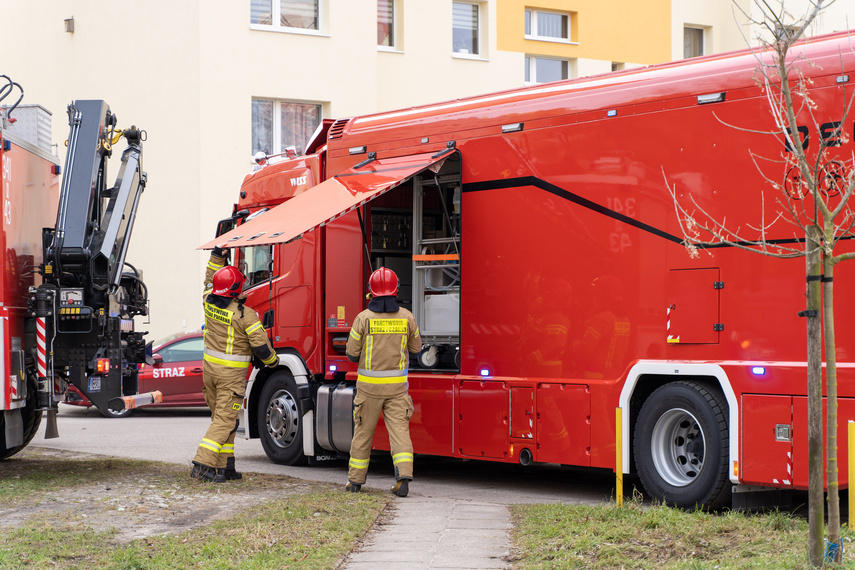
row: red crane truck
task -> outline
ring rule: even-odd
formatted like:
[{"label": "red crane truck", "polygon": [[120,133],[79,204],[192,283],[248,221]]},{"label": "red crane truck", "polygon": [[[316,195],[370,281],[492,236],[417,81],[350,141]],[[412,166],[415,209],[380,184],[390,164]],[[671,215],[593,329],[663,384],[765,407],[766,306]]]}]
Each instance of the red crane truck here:
[{"label": "red crane truck", "polygon": [[[247,276],[248,304],[258,310],[280,356],[279,370],[251,372],[242,424],[246,437],[259,438],[272,462],[290,464],[349,452],[355,369],[343,352],[352,319],[365,307],[369,271],[382,265],[395,270],[402,281],[400,299],[417,317],[426,347],[408,374],[415,410],[410,425],[415,453],[510,463],[542,462],[615,469],[617,444],[621,443],[623,471],[636,472],[649,495],[684,507],[726,505],[734,492],[751,488],[807,489],[806,325],[797,313],[805,308],[805,260],[774,259],[711,243],[696,259],[687,255],[669,186],[690,195],[714,217],[744,228],[776,213],[775,199],[760,200],[770,179],[784,181],[784,141],[768,133],[775,130],[767,98],[756,82],[758,59],[747,51],[514,90],[363,117],[323,122],[301,156],[259,157],[260,168],[246,176],[231,217],[219,223],[217,237],[202,248],[225,244]],[[854,117],[841,116],[853,92],[855,57],[847,33],[812,40],[797,47],[794,63],[811,82],[817,125],[843,121],[849,135]],[[837,295],[840,425],[855,417],[855,299]],[[824,133],[805,112],[798,119],[805,148],[815,156]],[[827,153],[852,168],[852,136]],[[784,223],[771,238],[799,243],[792,228]],[[838,287],[855,279],[853,268],[838,267]],[[382,424],[373,442],[377,449],[389,449]],[[841,449],[841,482],[847,481],[845,450]],[[618,407],[623,430],[616,433]]]},{"label": "red crane truck", "polygon": [[[141,167],[143,131],[133,127],[123,130],[116,129],[116,118],[103,100],[77,100],[68,107],[70,131],[64,172],[61,178],[58,160],[51,153],[50,112],[36,105],[18,107],[24,95],[21,86],[5,75],[0,75],[0,101],[7,99],[14,104],[0,108],[0,164],[2,168],[2,225],[0,229],[0,257],[4,266],[0,292],[0,461],[22,450],[36,434],[44,414],[47,418],[46,437],[57,437],[56,416],[58,403],[70,382],[100,408],[120,409],[157,398],[157,394],[137,395],[137,369],[147,356],[143,332],[135,332],[134,316],[147,314],[147,292],[139,271],[125,261],[138,203],[147,179]],[[127,142],[114,186],[107,185],[107,164],[114,145],[123,137]]]}]

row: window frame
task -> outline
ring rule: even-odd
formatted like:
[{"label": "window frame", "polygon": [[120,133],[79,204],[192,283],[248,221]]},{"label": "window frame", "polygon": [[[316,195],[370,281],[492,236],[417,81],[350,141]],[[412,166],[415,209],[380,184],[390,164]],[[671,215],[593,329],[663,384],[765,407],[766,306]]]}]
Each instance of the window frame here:
[{"label": "window frame", "polygon": [[[202,336],[185,338],[174,341],[166,346],[162,346],[154,352],[161,356],[162,362],[166,364],[188,362],[201,361],[202,359],[204,345]],[[195,356],[191,358],[182,359],[187,353],[191,353]],[[187,350],[187,345],[192,345],[192,350]]]},{"label": "window frame", "polygon": [[[683,27],[683,59],[690,59],[696,57],[701,57],[707,54],[707,37],[706,28],[701,26],[685,25]],[[686,33],[689,29],[700,33],[700,52],[696,55],[686,55]]]},{"label": "window frame", "polygon": [[475,53],[458,51],[454,48],[454,41],[452,38],[452,55],[457,58],[470,59],[484,59],[483,48],[483,24],[482,3],[477,1],[455,0],[452,3],[452,37],[454,34],[454,5],[465,5],[474,6],[477,11],[476,15],[477,19],[476,27],[475,31],[476,37],[475,45],[473,46],[476,51]]},{"label": "window frame", "polygon": [[[400,51],[400,36],[398,28],[399,16],[399,9],[398,0],[383,0],[388,2],[391,9],[391,21],[389,25],[390,34],[389,32],[390,41],[388,45],[383,45],[378,42],[377,45],[378,50],[385,51]],[[380,14],[380,9],[379,2],[382,0],[378,0],[378,33],[380,24],[379,18]]]},{"label": "window frame", "polygon": [[[573,72],[571,63],[572,59],[531,54],[526,54],[524,58],[526,69],[524,75],[528,74],[528,79],[524,79],[525,86],[536,85],[540,85],[556,81],[564,81],[572,78]],[[564,63],[566,71],[566,77],[551,81],[537,81],[536,76],[536,65],[535,61],[538,59],[556,61]]]},{"label": "window frame", "polygon": [[[317,29],[309,29],[286,26],[281,25],[281,5],[280,0],[270,0],[271,6],[271,24],[261,24],[252,22],[252,12],[250,15],[250,29],[260,31],[270,31],[308,35],[319,35],[326,36],[323,29],[324,13],[324,0],[313,0],[317,7]],[[252,0],[250,3],[250,11],[252,8]]]},{"label": "window frame", "polygon": [[[573,12],[565,12],[532,8],[525,8],[524,13],[530,14],[530,33],[524,33],[524,38],[528,40],[541,41],[578,45],[573,39],[572,34],[572,24]],[[567,38],[561,38],[550,36],[545,36],[537,34],[537,19],[535,15],[539,13],[559,15],[567,18],[566,26],[567,34]]]},{"label": "window frame", "polygon": [[[235,264],[246,278],[244,289],[246,291],[267,283],[272,279],[279,278],[278,269],[275,256],[275,248],[271,245],[260,245],[258,246],[245,246],[238,248],[235,258]],[[255,262],[250,268],[247,258],[250,254],[254,260],[257,256],[257,252],[266,252],[266,268],[256,267]],[[267,275],[258,275],[259,273],[267,271]],[[253,268],[253,272],[248,270]]]},{"label": "window frame", "polygon": [[[273,107],[272,126],[273,148],[265,155],[270,156],[278,155],[286,152],[288,147],[283,147],[282,142],[282,110],[283,104],[287,104],[310,105],[318,108],[319,113],[318,120],[318,125],[323,124],[324,114],[324,104],[319,102],[285,99],[265,97],[252,97],[251,102],[250,140],[252,157],[259,152],[264,152],[263,148],[256,151],[252,148],[254,136],[252,116],[252,103],[257,102],[273,102]],[[305,144],[301,147],[296,147],[297,153],[301,155],[305,150]],[[312,133],[308,133],[306,144],[310,139]],[[317,125],[312,130],[313,133],[317,128]]]}]

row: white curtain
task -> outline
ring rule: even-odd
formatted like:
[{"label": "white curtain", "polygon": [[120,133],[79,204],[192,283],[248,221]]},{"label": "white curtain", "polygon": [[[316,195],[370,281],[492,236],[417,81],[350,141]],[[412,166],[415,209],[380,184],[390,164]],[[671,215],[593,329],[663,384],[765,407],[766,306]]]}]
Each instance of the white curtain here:
[{"label": "white curtain", "polygon": [[305,29],[318,29],[318,4],[319,0],[280,0],[281,19],[281,26],[290,27]]},{"label": "white curtain", "polygon": [[537,14],[537,31],[539,36],[558,38],[568,38],[567,29],[567,18],[565,15],[539,12]]}]

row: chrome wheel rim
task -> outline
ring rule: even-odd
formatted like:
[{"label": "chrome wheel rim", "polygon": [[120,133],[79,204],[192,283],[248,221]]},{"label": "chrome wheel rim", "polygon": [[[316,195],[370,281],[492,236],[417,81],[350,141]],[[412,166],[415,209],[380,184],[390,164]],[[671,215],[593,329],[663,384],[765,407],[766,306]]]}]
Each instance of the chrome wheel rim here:
[{"label": "chrome wheel rim", "polygon": [[685,487],[697,479],[703,468],[705,452],[705,443],[703,431],[694,415],[683,409],[671,409],[661,416],[654,427],[651,439],[652,460],[658,473],[667,484],[677,487]]},{"label": "chrome wheel rim", "polygon": [[297,437],[299,417],[297,403],[293,396],[286,390],[280,390],[275,393],[268,404],[266,411],[266,428],[271,439],[277,446],[285,448],[291,445]]}]

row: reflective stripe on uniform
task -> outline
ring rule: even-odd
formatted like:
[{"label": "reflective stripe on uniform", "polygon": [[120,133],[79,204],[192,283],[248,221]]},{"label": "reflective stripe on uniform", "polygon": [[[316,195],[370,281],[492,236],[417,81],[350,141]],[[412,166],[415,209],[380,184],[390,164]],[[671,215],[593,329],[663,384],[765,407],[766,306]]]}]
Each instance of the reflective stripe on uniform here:
[{"label": "reflective stripe on uniform", "polygon": [[250,363],[248,362],[235,362],[217,358],[206,354],[203,357],[204,361],[229,367],[238,368],[248,368]]},{"label": "reflective stripe on uniform", "polygon": [[250,363],[251,357],[242,355],[233,355],[222,353],[213,349],[205,348],[204,350],[203,359],[208,362],[234,368],[247,368]]},{"label": "reflective stripe on uniform", "polygon": [[198,446],[212,451],[215,453],[220,453],[222,446],[216,442],[207,438],[203,438]]},{"label": "reflective stripe on uniform", "polygon": [[404,462],[413,462],[413,453],[399,453],[392,456],[393,464],[397,465],[398,464]]},{"label": "reflective stripe on uniform", "polygon": [[208,268],[209,268],[215,271],[224,267],[224,264],[219,264],[213,261],[209,261],[208,264]]},{"label": "reflective stripe on uniform", "polygon": [[215,350],[210,348],[204,347],[204,355],[220,359],[225,360],[236,362],[250,362],[252,356],[244,355],[240,355],[228,354],[221,352]]},{"label": "reflective stripe on uniform", "polygon": [[[366,376],[358,373],[357,381],[372,384],[390,384],[403,383],[407,382],[407,376],[385,377]],[[393,371],[399,373],[401,371]]]},{"label": "reflective stripe on uniform", "polygon": [[248,335],[263,327],[260,321],[258,321],[246,329],[245,333]]},{"label": "reflective stripe on uniform", "polygon": [[358,341],[361,340],[362,337],[361,336],[355,329],[351,329],[350,334],[351,337],[355,339],[354,340]]},{"label": "reflective stripe on uniform", "polygon": [[234,454],[234,444],[223,444],[222,448],[219,453],[230,454]]},{"label": "reflective stripe on uniform", "polygon": [[227,336],[226,351],[229,355],[233,353],[234,345],[233,347],[234,341],[234,328],[230,325],[227,329]]},{"label": "reflective stripe on uniform", "polygon": [[278,354],[274,353],[267,359],[262,361],[264,364],[269,365],[273,363],[278,361]]},{"label": "reflective stripe on uniform", "polygon": [[369,459],[358,459],[351,457],[349,461],[349,467],[356,469],[367,469],[369,464]]}]

